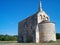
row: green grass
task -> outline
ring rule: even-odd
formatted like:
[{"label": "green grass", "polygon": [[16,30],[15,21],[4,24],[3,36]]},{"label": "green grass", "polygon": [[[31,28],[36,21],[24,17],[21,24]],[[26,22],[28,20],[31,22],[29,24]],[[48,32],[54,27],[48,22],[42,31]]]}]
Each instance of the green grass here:
[{"label": "green grass", "polygon": [[44,43],[17,43],[17,41],[0,41],[0,45],[60,45],[60,40],[57,40],[56,42]]}]

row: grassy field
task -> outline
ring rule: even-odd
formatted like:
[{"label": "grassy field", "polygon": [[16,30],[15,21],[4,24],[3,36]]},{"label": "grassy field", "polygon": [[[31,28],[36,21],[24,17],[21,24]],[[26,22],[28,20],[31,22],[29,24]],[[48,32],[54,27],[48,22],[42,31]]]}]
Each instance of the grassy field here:
[{"label": "grassy field", "polygon": [[17,41],[0,41],[0,45],[60,45],[60,40],[55,41],[57,42],[45,43],[17,43]]}]

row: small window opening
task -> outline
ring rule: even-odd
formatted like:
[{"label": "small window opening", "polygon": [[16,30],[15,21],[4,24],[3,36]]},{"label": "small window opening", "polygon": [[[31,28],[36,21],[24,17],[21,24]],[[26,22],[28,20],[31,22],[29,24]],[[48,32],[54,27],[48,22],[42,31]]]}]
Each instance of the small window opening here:
[{"label": "small window opening", "polygon": [[49,18],[47,17],[46,17],[47,19]]},{"label": "small window opening", "polygon": [[42,15],[40,15],[40,16],[42,20]]},{"label": "small window opening", "polygon": [[45,17],[45,15],[42,16]]}]

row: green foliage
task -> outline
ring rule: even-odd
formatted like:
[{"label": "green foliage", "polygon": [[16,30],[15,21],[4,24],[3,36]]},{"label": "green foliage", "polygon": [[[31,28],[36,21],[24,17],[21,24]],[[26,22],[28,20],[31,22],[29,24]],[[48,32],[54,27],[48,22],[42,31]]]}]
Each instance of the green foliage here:
[{"label": "green foliage", "polygon": [[54,42],[53,40],[50,40],[49,43]]},{"label": "green foliage", "polygon": [[19,36],[16,35],[12,36],[8,35],[0,35],[0,41],[17,41],[17,37]]},{"label": "green foliage", "polygon": [[[18,37],[17,35],[11,36],[10,35],[0,35],[0,41],[17,41]],[[56,33],[56,37],[57,39],[60,39],[60,34],[59,33]],[[28,42],[30,42],[33,39],[30,37],[30,38],[28,38]],[[30,39],[31,38],[31,39]]]},{"label": "green foliage", "polygon": [[60,33],[56,33],[56,38],[59,39],[60,39]]}]

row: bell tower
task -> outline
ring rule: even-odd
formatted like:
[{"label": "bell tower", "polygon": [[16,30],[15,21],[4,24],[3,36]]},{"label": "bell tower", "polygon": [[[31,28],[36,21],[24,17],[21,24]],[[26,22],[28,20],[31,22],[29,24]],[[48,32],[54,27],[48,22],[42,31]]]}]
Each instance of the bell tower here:
[{"label": "bell tower", "polygon": [[46,20],[50,21],[50,18],[49,17],[45,12],[42,7],[42,2],[40,1],[39,3],[37,16],[38,23],[42,22],[42,21]]}]

